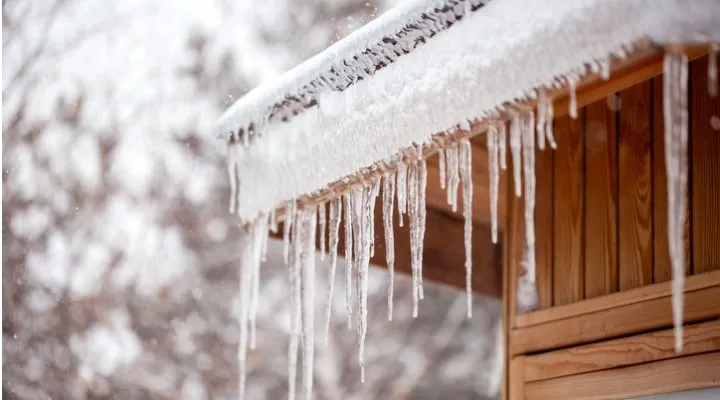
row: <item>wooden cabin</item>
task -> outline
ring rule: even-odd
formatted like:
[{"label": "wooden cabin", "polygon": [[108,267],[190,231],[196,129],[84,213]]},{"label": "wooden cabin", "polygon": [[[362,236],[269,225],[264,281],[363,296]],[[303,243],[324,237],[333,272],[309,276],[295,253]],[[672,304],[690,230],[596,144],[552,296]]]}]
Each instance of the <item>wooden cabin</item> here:
[{"label": "wooden cabin", "polygon": [[[357,254],[359,237],[374,250],[373,264],[502,300],[505,353],[504,399],[622,399],[720,386],[720,97],[711,97],[718,48],[710,43],[720,42],[720,3],[701,0],[586,0],[574,2],[524,2],[520,0],[446,0],[411,2],[383,16],[272,83],[239,100],[219,121],[215,135],[228,141],[231,208],[255,236],[267,235],[267,228],[286,220],[275,234],[325,250],[326,205],[346,207],[356,197],[354,224],[348,227]],[[388,211],[378,194],[381,180],[405,188],[405,168],[415,168],[422,185],[419,239],[423,246],[418,259],[417,238],[395,212],[390,225],[383,225]],[[468,160],[461,189],[473,193],[466,207],[438,183],[457,175],[457,145]],[[291,281],[314,276],[314,266],[290,262]],[[680,165],[687,158],[686,177],[665,167],[668,139],[677,158],[668,165]],[[242,276],[257,277],[260,257],[247,257]],[[543,150],[535,146],[535,115],[549,122],[536,139],[548,142]],[[353,276],[366,274],[369,257],[353,265]],[[375,214],[357,223],[359,203]],[[507,157],[507,170],[498,172],[498,151]],[[256,239],[245,253],[260,252],[262,239]],[[382,229],[395,250],[387,253]],[[519,115],[529,120],[519,134]],[[342,256],[346,240],[335,241]],[[241,334],[247,331],[247,319],[241,319]],[[672,213],[682,201],[685,213]],[[241,290],[252,290],[247,278]]]},{"label": "wooden cabin", "polygon": [[508,368],[505,399],[614,398],[621,399],[720,386],[720,124],[720,98],[708,95],[708,56],[700,49],[687,49],[690,57],[688,110],[690,120],[689,175],[684,242],[686,258],[684,350],[677,354],[674,348],[671,297],[671,262],[668,250],[667,201],[663,113],[662,54],[650,55],[616,68],[608,82],[589,83],[578,91],[578,101],[582,107],[576,119],[561,114],[553,121],[558,150],[537,152],[537,188],[535,224],[537,235],[537,307],[521,314],[516,306],[518,277],[523,273],[519,265],[524,249],[523,201],[505,188],[506,206],[503,263],[503,297],[505,317]]}]

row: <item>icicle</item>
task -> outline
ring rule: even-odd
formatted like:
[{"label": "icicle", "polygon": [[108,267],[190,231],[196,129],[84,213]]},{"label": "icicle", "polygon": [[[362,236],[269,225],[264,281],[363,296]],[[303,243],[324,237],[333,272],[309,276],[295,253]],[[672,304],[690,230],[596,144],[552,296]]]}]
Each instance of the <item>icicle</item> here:
[{"label": "icicle", "polygon": [[238,359],[239,371],[239,399],[244,399],[247,374],[247,370],[246,366],[248,345],[248,328],[250,305],[250,300],[252,289],[254,257],[253,235],[252,231],[242,240],[241,259],[241,270],[239,276],[239,295],[240,299],[239,334]]},{"label": "icicle", "polygon": [[535,187],[535,133],[534,113],[531,110],[523,114],[522,139],[523,166],[524,172],[525,194],[524,198],[525,204],[525,212],[524,210],[526,243],[528,254],[528,259],[526,265],[527,279],[531,282],[535,282],[535,233],[534,229]]},{"label": "icicle", "polygon": [[602,79],[606,81],[610,79],[611,69],[611,61],[609,56],[602,61],[601,62],[601,75]]},{"label": "icicle", "polygon": [[230,183],[230,196],[229,213],[234,214],[236,210],[237,206],[238,194],[238,179],[237,162],[236,145],[233,143],[229,143],[227,148],[228,150],[227,158],[228,160],[227,164],[228,172]]},{"label": "icicle", "polygon": [[570,99],[569,108],[569,115],[572,119],[576,119],[578,115],[577,114],[577,96],[576,92],[577,78],[574,76],[568,78],[568,87]]},{"label": "icicle", "polygon": [[469,139],[465,138],[460,141],[460,176],[462,180],[463,190],[463,199],[464,231],[466,284],[467,306],[467,318],[472,318],[472,199],[473,193],[471,147]]},{"label": "icicle", "polygon": [[302,321],[302,344],[303,366],[303,386],[306,399],[310,399],[313,385],[314,359],[314,321],[315,299],[315,251],[317,220],[316,209],[304,210],[302,216],[302,222],[299,228],[302,244],[304,246],[300,255],[301,261],[301,267]]},{"label": "icicle", "polygon": [[538,91],[537,114],[537,143],[540,150],[545,150],[545,140],[546,142],[545,130],[547,110],[547,98],[545,89],[541,87]]},{"label": "icicle", "polygon": [[274,208],[270,213],[269,218],[269,228],[270,232],[275,233],[277,233],[278,229],[278,225],[276,211]]},{"label": "icicle", "polygon": [[685,211],[687,190],[688,158],[688,106],[687,93],[688,71],[688,59],[685,53],[672,51],[665,55],[663,80],[664,86],[664,91],[665,153],[668,195],[668,238],[672,269],[672,302],[676,352],[681,352],[683,348],[683,319],[684,295],[683,290],[685,277],[684,273],[685,259],[683,240],[683,228],[685,224]]},{"label": "icicle", "polygon": [[506,155],[507,151],[506,149],[507,145],[507,131],[505,122],[501,120],[498,124],[498,149],[499,153],[500,165],[503,170],[507,169]]},{"label": "icicle", "polygon": [[347,318],[347,325],[348,329],[351,329],[352,304],[352,283],[353,247],[353,218],[352,199],[349,193],[346,193],[343,197],[344,207],[345,225],[344,229],[345,233],[345,290]]},{"label": "icicle", "polygon": [[520,117],[516,115],[511,119],[510,126],[510,147],[512,155],[515,193],[518,198],[522,195],[521,182],[521,153],[522,149],[521,144],[521,125]]},{"label": "icicle", "polygon": [[[374,257],[375,244],[375,227],[374,225],[375,221],[374,214],[370,219],[370,230],[371,234],[370,241],[370,251],[369,255],[371,259]],[[372,194],[373,209],[378,196],[380,192],[381,179],[376,179],[373,184],[372,189],[371,196]]]},{"label": "icicle", "polygon": [[711,97],[714,97],[718,95],[718,65],[717,67],[718,59],[718,52],[720,52],[720,44],[714,43],[716,44],[711,44],[709,53],[708,58],[708,92]]},{"label": "icicle", "polygon": [[554,150],[558,147],[554,137],[553,130],[554,111],[552,99],[548,98],[547,101],[547,105],[545,119],[546,124],[545,129],[545,134],[547,141],[552,149]]},{"label": "icicle", "polygon": [[288,264],[289,254],[290,232],[292,225],[296,212],[296,204],[293,199],[285,208],[283,228],[283,255],[284,261],[286,265]]},{"label": "icicle", "polygon": [[324,203],[318,204],[317,214],[318,212],[318,221],[317,221],[319,233],[320,259],[321,261],[325,261],[326,245],[326,207]]},{"label": "icicle", "polygon": [[498,144],[497,129],[494,125],[490,125],[486,134],[488,153],[489,170],[490,174],[489,180],[490,188],[489,192],[491,216],[491,237],[492,243],[497,243],[498,210],[499,178],[498,151]]},{"label": "icicle", "polygon": [[250,349],[255,349],[256,345],[256,319],[259,296],[260,268],[266,250],[267,236],[267,217],[261,215],[253,224],[251,228],[252,265],[251,276],[252,283],[249,304],[250,337],[249,342]]},{"label": "icicle", "polygon": [[373,222],[374,218],[374,210],[376,202],[376,196],[378,192],[378,181],[373,186],[369,187],[364,190],[363,218],[364,220],[362,238],[362,254],[358,277],[360,304],[359,310],[360,318],[360,335],[358,357],[361,370],[361,382],[365,382],[365,368],[364,357],[365,343],[367,332],[367,322],[368,310],[367,306],[368,288],[368,280],[370,257],[370,249],[374,240]]},{"label": "icicle", "polygon": [[412,285],[413,307],[413,318],[417,317],[418,313],[419,287],[418,267],[416,253],[418,245],[417,242],[417,232],[418,228],[417,224],[418,204],[417,202],[418,198],[418,178],[417,163],[411,163],[408,169],[408,202],[409,210],[410,232],[411,269],[412,273]]},{"label": "icicle", "polygon": [[299,233],[299,215],[295,214],[287,215],[285,221],[292,223],[292,239],[291,243],[292,251],[290,255],[289,274],[291,305],[291,333],[289,347],[288,351],[289,355],[288,377],[289,399],[292,400],[295,398],[296,390],[297,362],[300,336],[302,323],[301,318],[301,302],[302,304],[301,291],[300,260],[300,251],[303,245]]},{"label": "icicle", "polygon": [[446,186],[446,163],[445,150],[441,147],[438,152],[439,161],[438,159],[439,170],[440,188],[445,190]]},{"label": "icicle", "polygon": [[447,199],[448,203],[451,207],[453,212],[457,212],[457,192],[459,180],[458,177],[458,147],[456,143],[446,148],[446,159],[447,167],[446,171],[447,179]]},{"label": "icicle", "polygon": [[325,338],[325,345],[327,346],[329,342],[329,331],[331,315],[334,287],[337,258],[337,248],[339,240],[339,232],[341,217],[342,202],[341,198],[335,198],[330,202],[329,211],[329,242],[330,260],[329,283],[328,299],[326,309]]},{"label": "icicle", "polygon": [[404,162],[400,162],[398,165],[397,175],[396,180],[397,180],[396,187],[397,194],[399,226],[403,228],[403,214],[405,214],[407,210],[407,166]]},{"label": "icicle", "polygon": [[393,219],[393,204],[395,193],[395,180],[393,175],[385,175],[383,183],[383,221],[385,237],[386,259],[389,274],[388,291],[388,320],[392,321],[393,309],[394,285],[394,242]]},{"label": "icicle", "polygon": [[269,236],[270,226],[271,220],[270,222],[270,217],[266,217],[264,220],[262,240],[261,257],[261,262],[267,262],[267,256]]},{"label": "icicle", "polygon": [[426,201],[427,179],[427,166],[425,158],[418,161],[418,212],[418,222],[417,257],[419,285],[419,298],[424,300],[423,269],[423,261],[424,241],[426,222]]},{"label": "icicle", "polygon": [[355,297],[357,313],[357,327],[356,331],[358,340],[360,342],[362,326],[361,323],[362,314],[360,309],[362,300],[361,295],[361,266],[363,262],[365,240],[364,237],[366,220],[364,213],[364,198],[367,188],[364,187],[353,192],[352,195],[353,225],[352,226],[354,239],[353,240],[355,258],[353,264],[353,272],[355,276]]}]

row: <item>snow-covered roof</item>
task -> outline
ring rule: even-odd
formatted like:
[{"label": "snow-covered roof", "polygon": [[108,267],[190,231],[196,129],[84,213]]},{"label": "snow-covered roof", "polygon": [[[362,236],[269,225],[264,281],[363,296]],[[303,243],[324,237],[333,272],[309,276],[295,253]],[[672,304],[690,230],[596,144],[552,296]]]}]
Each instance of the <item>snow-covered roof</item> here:
[{"label": "snow-covered roof", "polygon": [[401,149],[428,143],[434,135],[491,115],[506,104],[534,97],[536,88],[558,86],[567,78],[581,75],[607,62],[610,56],[623,57],[637,43],[711,42],[720,40],[720,2],[704,0],[491,0],[411,0],[385,14],[274,81],[255,89],[236,102],[218,121],[215,135],[244,145],[232,147],[240,193],[236,209],[241,220],[250,221],[259,214],[269,212],[287,201],[319,191],[380,161],[396,159]]}]

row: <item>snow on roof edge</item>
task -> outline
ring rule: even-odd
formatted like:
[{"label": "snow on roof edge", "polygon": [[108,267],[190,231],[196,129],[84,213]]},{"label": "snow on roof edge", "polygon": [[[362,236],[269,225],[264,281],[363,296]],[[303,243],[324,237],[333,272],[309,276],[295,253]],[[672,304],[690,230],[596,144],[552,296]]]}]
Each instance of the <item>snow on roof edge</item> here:
[{"label": "snow on roof edge", "polygon": [[[317,109],[300,117],[292,124],[275,125],[263,139],[246,148],[240,148],[241,191],[239,213],[241,220],[248,221],[279,206],[284,202],[314,192],[380,161],[396,156],[399,149],[426,142],[436,133],[445,131],[461,122],[484,116],[505,102],[522,99],[532,95],[535,87],[552,84],[557,78],[583,70],[613,53],[623,55],[634,42],[648,38],[657,42],[681,40],[706,42],[720,39],[720,33],[713,22],[720,16],[719,3],[709,8],[703,0],[666,0],[661,7],[648,7],[653,1],[611,0],[588,0],[565,4],[536,17],[535,25],[511,38],[507,36],[517,23],[525,23],[527,14],[542,14],[542,10],[531,7],[519,0],[496,0],[487,12],[475,15],[472,21],[462,21],[453,32],[447,31],[429,46],[402,59],[373,78],[373,83],[364,82],[346,93],[329,93]],[[446,48],[450,44],[479,30],[484,31],[489,39]],[[508,9],[522,5],[526,12],[499,20],[499,16],[508,15]],[[530,72],[522,63],[535,66]]]}]

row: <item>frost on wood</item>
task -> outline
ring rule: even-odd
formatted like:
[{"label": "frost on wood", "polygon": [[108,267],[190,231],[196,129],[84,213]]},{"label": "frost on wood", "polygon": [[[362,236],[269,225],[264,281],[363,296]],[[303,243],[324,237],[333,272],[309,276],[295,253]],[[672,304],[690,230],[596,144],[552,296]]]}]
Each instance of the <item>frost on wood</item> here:
[{"label": "frost on wood", "polygon": [[407,209],[407,166],[403,163],[399,163],[397,173],[397,181],[396,188],[397,194],[399,226],[403,228],[403,214],[405,214]]},{"label": "frost on wood", "polygon": [[488,152],[488,158],[490,177],[490,187],[489,191],[491,218],[491,237],[492,243],[497,243],[498,218],[497,209],[498,204],[499,184],[498,139],[497,127],[492,123],[488,128],[486,135]]},{"label": "frost on wood", "polygon": [[328,298],[326,308],[325,335],[325,344],[327,345],[329,341],[329,332],[333,298],[336,268],[337,262],[337,251],[339,239],[339,231],[341,219],[342,205],[342,198],[335,198],[330,201],[329,210],[329,249],[330,257],[329,280]]},{"label": "frost on wood", "polygon": [[346,193],[343,197],[345,223],[344,227],[345,241],[345,294],[347,321],[347,326],[350,330],[352,323],[351,324],[352,309],[352,288],[353,254],[353,211],[351,193]]},{"label": "frost on wood", "polygon": [[519,115],[514,115],[510,122],[510,147],[512,155],[513,167],[513,179],[515,190],[515,194],[518,198],[522,195],[521,182],[521,123]]},{"label": "frost on wood", "polygon": [[717,67],[718,59],[718,52],[720,52],[720,44],[715,43],[710,46],[710,50],[708,56],[708,92],[711,97],[714,97],[718,95],[718,65]]},{"label": "frost on wood", "polygon": [[687,191],[688,157],[688,106],[687,93],[688,71],[688,58],[683,52],[670,52],[665,55],[664,64],[663,87],[663,97],[665,156],[667,177],[668,213],[668,242],[672,268],[672,302],[676,352],[682,351],[683,345],[683,291],[684,281],[685,251],[683,243],[683,231],[686,215],[685,211]]},{"label": "frost on wood", "polygon": [[469,139],[463,138],[460,143],[459,165],[463,188],[463,205],[464,227],[465,261],[466,283],[467,309],[467,317],[472,318],[472,197],[473,193],[472,170],[472,156],[471,145]]},{"label": "frost on wood", "polygon": [[325,257],[326,249],[326,210],[325,203],[318,204],[317,214],[318,212],[318,228],[319,232],[320,260],[324,261]]},{"label": "frost on wood", "polygon": [[535,181],[536,177],[535,168],[535,130],[534,115],[533,111],[523,112],[521,126],[522,133],[521,138],[522,144],[523,166],[523,171],[525,191],[524,197],[525,205],[524,218],[525,216],[525,236],[528,255],[527,254],[526,269],[528,278],[531,282],[535,282],[535,235],[534,231],[535,187]]},{"label": "frost on wood", "polygon": [[393,217],[395,190],[395,177],[391,174],[387,174],[383,180],[383,222],[385,238],[386,255],[386,259],[388,271],[388,291],[387,295],[388,299],[388,320],[391,321],[393,316],[394,280],[394,242]]}]

